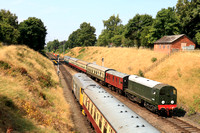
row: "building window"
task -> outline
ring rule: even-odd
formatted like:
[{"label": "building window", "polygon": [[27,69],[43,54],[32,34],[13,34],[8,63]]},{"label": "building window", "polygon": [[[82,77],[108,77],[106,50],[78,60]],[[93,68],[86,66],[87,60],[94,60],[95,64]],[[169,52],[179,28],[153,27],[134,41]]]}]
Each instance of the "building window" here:
[{"label": "building window", "polygon": [[163,49],[165,49],[165,45],[163,45]]},{"label": "building window", "polygon": [[169,49],[169,45],[167,45],[168,50]]},{"label": "building window", "polygon": [[161,43],[159,46],[160,50],[161,48]]}]

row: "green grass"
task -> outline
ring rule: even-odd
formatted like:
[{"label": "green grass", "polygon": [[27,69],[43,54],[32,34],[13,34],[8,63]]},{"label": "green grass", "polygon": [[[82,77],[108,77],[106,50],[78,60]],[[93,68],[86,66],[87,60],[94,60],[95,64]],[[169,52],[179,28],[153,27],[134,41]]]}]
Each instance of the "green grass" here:
[{"label": "green grass", "polygon": [[85,51],[85,48],[83,46],[79,52],[79,54]]},{"label": "green grass", "polygon": [[82,58],[86,55],[82,53],[80,54],[76,57],[74,58],[82,59],[84,59]]}]

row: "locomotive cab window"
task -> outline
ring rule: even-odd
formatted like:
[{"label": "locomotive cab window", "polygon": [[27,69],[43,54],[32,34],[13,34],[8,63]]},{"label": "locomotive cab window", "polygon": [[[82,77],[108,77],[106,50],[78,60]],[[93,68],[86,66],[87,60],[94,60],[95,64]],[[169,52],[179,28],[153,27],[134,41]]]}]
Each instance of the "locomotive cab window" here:
[{"label": "locomotive cab window", "polygon": [[160,95],[165,95],[165,90],[160,90]]},{"label": "locomotive cab window", "polygon": [[173,89],[173,94],[176,95],[176,91],[177,90]]}]

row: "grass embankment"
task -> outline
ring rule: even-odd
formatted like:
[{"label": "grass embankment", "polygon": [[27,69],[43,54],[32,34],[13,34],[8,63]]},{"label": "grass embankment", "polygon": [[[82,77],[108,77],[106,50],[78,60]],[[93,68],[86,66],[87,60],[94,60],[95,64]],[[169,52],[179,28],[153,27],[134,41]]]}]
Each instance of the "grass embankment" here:
[{"label": "grass embankment", "polygon": [[[172,55],[159,65],[155,68],[148,72],[143,75],[147,78],[154,80],[171,85],[176,87],[178,91],[178,105],[182,107],[187,110],[187,114],[190,115],[196,112],[200,112],[200,51],[193,52],[179,52]],[[124,48],[116,48],[94,47],[85,47],[81,48],[79,47],[73,48],[75,49],[68,50],[66,55],[78,58],[90,62],[95,62],[99,65],[101,65],[102,56],[104,59],[104,66],[115,69],[121,72],[129,74],[138,74],[140,69],[142,73],[146,68],[147,68],[153,64],[152,58],[156,58],[158,60],[167,55],[166,54],[158,53],[148,49]]]},{"label": "grass embankment", "polygon": [[56,73],[52,62],[37,52],[30,49],[25,46],[4,46],[0,48],[0,132],[5,132],[9,129],[20,132],[69,132],[73,130],[73,124],[70,116],[69,105],[65,101],[62,89],[59,85],[59,79]]}]

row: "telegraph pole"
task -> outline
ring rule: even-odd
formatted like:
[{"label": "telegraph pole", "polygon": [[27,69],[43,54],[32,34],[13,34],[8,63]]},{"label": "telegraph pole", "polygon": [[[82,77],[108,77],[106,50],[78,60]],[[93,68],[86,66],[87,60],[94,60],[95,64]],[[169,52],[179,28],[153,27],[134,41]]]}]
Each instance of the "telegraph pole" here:
[{"label": "telegraph pole", "polygon": [[104,66],[104,58],[102,58],[102,66]]},{"label": "telegraph pole", "polygon": [[57,70],[57,74],[59,75],[60,72],[59,67],[59,54],[57,56],[58,58],[58,62],[57,67],[58,65]]},{"label": "telegraph pole", "polygon": [[63,43],[63,45],[63,58],[64,56],[65,47]]}]

